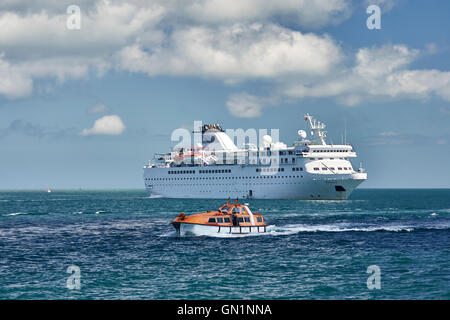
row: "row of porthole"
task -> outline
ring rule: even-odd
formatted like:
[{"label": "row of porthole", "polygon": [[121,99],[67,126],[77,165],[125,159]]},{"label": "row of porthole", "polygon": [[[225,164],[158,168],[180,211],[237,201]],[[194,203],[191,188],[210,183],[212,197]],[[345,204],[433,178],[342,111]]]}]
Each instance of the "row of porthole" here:
[{"label": "row of porthole", "polygon": [[265,176],[259,176],[239,177],[198,177],[178,178],[145,178],[146,181],[159,181],[166,180],[164,181],[171,180],[169,181],[176,180],[217,180],[238,179],[257,179],[278,178],[303,178],[303,176],[284,176],[269,175]]},{"label": "row of porthole", "polygon": [[[148,184],[145,186],[150,187],[156,186],[161,187],[169,187],[171,188],[178,187],[193,186],[191,187],[206,186],[215,186],[234,187],[234,185],[224,184],[180,184],[176,185],[170,184],[156,184],[152,185]],[[277,183],[273,182],[275,183],[260,183],[252,184],[253,186],[264,185],[279,185],[300,184],[302,183],[296,182],[283,182]]]}]

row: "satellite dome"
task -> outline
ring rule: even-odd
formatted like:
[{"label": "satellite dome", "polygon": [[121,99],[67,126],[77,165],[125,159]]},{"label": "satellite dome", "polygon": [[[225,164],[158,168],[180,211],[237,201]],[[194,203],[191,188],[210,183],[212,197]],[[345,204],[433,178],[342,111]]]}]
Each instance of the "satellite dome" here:
[{"label": "satellite dome", "polygon": [[307,136],[307,135],[306,131],[302,130],[300,130],[296,133],[298,133],[298,135],[301,139],[305,139]]},{"label": "satellite dome", "polygon": [[263,143],[264,147],[270,147],[271,143],[272,143],[272,139],[271,136],[267,135],[264,135],[262,139],[263,139]]}]

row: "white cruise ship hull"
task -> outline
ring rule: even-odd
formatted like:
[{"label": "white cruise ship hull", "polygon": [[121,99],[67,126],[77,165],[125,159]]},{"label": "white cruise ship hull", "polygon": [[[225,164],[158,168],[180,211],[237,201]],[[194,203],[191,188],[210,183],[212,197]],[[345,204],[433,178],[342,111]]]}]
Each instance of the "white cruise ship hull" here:
[{"label": "white cruise ship hull", "polygon": [[366,173],[354,172],[346,174],[317,174],[306,172],[291,172],[291,168],[287,165],[285,171],[265,176],[255,172],[255,166],[213,166],[207,168],[222,168],[231,169],[230,173],[199,174],[199,168],[187,167],[193,173],[176,175],[176,177],[166,174],[169,169],[157,168],[144,168],[144,177],[146,188],[150,196],[170,198],[199,198],[222,199],[230,198],[273,199],[325,200],[346,200],[357,186],[368,178]]}]

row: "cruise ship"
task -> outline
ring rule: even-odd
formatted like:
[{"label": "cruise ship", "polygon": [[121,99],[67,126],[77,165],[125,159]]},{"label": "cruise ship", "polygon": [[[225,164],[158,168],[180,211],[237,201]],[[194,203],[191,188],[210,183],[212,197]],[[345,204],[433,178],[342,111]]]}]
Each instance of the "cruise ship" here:
[{"label": "cruise ship", "polygon": [[202,125],[193,132],[199,135],[199,143],[175,147],[171,152],[163,154],[155,154],[153,159],[144,168],[143,176],[146,189],[151,197],[181,198],[252,199],[291,199],[314,200],[346,200],[357,186],[368,178],[362,167],[355,169],[350,160],[357,157],[354,147],[344,141],[340,145],[328,144],[326,138],[325,124],[306,114],[304,120],[309,128],[309,137],[305,130],[298,130],[298,139],[290,146],[280,142],[273,142],[272,136],[264,135],[260,146],[251,143],[238,147],[226,132],[217,124]]}]

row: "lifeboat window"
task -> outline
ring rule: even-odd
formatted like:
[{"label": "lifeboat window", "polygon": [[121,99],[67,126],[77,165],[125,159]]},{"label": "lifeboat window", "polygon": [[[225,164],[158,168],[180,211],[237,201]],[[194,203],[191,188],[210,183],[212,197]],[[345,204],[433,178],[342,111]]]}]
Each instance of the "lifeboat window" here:
[{"label": "lifeboat window", "polygon": [[217,223],[223,223],[223,218],[217,218]]},{"label": "lifeboat window", "polygon": [[244,218],[241,217],[239,218],[238,219],[239,222],[244,222]]},{"label": "lifeboat window", "polygon": [[257,222],[262,222],[262,217],[257,217]]},{"label": "lifeboat window", "polygon": [[230,218],[226,217],[224,219],[225,224],[226,223],[230,223]]},{"label": "lifeboat window", "polygon": [[215,221],[216,223],[215,218],[209,218],[208,223],[215,223]]},{"label": "lifeboat window", "polygon": [[245,222],[250,222],[250,219],[247,217],[244,218]]},{"label": "lifeboat window", "polygon": [[234,207],[232,211],[232,213],[236,213],[239,214],[240,212],[240,208],[238,207]]}]

